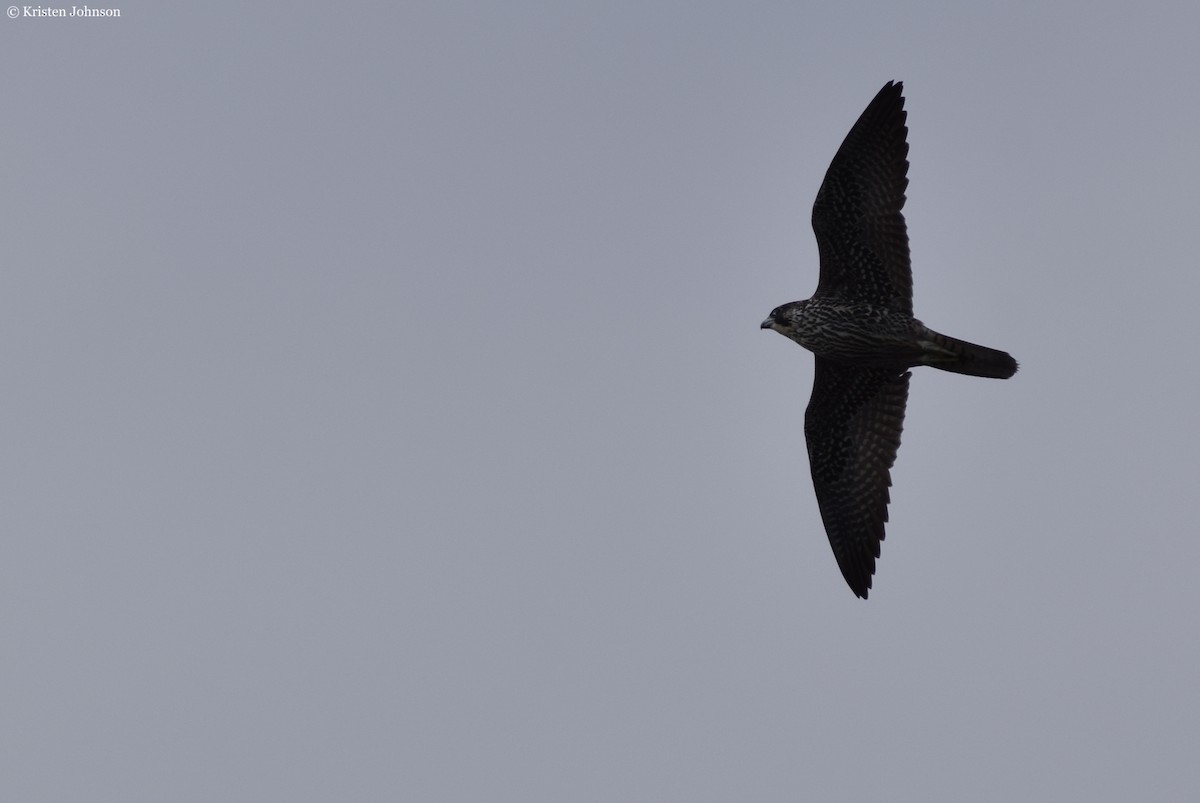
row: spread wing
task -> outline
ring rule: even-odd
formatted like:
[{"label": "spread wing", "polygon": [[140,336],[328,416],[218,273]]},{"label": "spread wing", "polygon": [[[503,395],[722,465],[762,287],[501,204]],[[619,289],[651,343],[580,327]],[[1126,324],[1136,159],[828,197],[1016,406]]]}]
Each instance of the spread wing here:
[{"label": "spread wing", "polygon": [[811,470],[819,508],[831,546],[845,579],[856,595],[867,599],[888,516],[890,472],[899,447],[908,390],[909,373],[886,369],[852,367],[817,357],[812,397],[805,415],[805,430]]},{"label": "spread wing", "polygon": [[816,293],[887,306],[912,315],[912,283],[907,233],[903,214],[908,167],[903,84],[890,82],[881,89],[851,129],[829,167],[813,207],[812,223],[820,253],[820,278]]}]

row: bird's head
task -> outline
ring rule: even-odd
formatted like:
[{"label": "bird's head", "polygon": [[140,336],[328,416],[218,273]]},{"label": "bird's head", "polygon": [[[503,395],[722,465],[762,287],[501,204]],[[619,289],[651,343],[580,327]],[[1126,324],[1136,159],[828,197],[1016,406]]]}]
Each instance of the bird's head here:
[{"label": "bird's head", "polygon": [[801,314],[804,302],[792,302],[775,308],[761,324],[760,328],[774,330],[786,336],[791,332],[796,330],[796,325]]}]

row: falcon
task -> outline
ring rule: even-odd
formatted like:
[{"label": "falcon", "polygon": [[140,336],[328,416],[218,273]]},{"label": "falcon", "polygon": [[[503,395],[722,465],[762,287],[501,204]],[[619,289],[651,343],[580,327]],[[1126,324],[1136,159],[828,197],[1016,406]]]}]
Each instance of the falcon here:
[{"label": "falcon", "polygon": [[905,219],[902,214],[907,184],[907,132],[902,83],[890,82],[881,89],[850,130],[829,167],[813,207],[812,224],[819,247],[819,283],[811,299],[779,305],[761,325],[795,341],[815,354],[815,376],[804,425],[811,474],[821,516],[835,557],[847,584],[858,597],[867,598],[888,519],[890,473],[899,447],[912,367],[925,365],[959,374],[1005,379],[1014,375],[1019,365],[1009,354],[942,335],[913,317],[911,268]]}]

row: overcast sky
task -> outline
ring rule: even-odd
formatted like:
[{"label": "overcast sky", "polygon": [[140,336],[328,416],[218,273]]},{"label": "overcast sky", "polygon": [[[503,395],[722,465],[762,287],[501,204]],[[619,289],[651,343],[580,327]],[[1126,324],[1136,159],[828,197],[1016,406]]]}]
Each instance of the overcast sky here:
[{"label": "overcast sky", "polygon": [[[691,3],[675,2],[123,3],[119,19],[0,18],[0,799],[14,801],[531,801],[564,802],[1194,800],[1200,785],[1200,586],[1197,221],[1200,217],[1200,4],[1178,3]],[[1005,383],[917,369],[893,486],[890,524],[870,601],[855,599],[837,570],[813,496],[802,429],[814,369],[811,354],[758,325],[775,305],[811,295],[818,273],[809,210],[826,167],[855,118],[889,79],[904,80],[910,132],[909,224],[917,317],[944,333],[1012,352],[1022,369]]]}]

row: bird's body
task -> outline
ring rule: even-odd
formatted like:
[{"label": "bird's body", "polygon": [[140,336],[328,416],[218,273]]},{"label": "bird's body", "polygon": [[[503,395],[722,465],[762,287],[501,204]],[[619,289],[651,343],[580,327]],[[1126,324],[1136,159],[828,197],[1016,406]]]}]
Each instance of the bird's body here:
[{"label": "bird's body", "polygon": [[915,344],[921,324],[909,315],[886,307],[855,301],[818,297],[785,305],[772,313],[780,332],[820,357],[861,366],[906,368],[913,364],[905,358],[910,354],[916,355],[919,351]]},{"label": "bird's body", "polygon": [[877,95],[848,134],[828,170],[813,209],[813,225],[821,256],[820,281],[812,298],[779,306],[764,323],[817,355],[813,392],[805,417],[805,431],[814,486],[826,531],[845,579],[858,596],[867,598],[886,523],[891,470],[900,441],[911,367],[925,365],[974,376],[1011,378],[1018,365],[1007,353],[948,337],[932,330],[913,317],[911,273],[906,226],[903,216],[908,163],[902,84],[889,82]]}]

